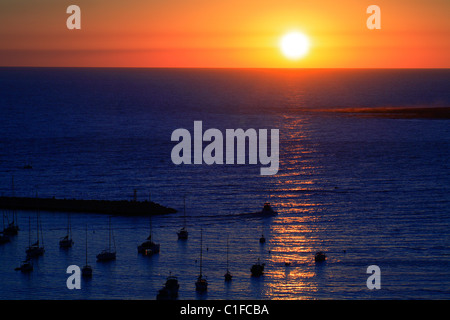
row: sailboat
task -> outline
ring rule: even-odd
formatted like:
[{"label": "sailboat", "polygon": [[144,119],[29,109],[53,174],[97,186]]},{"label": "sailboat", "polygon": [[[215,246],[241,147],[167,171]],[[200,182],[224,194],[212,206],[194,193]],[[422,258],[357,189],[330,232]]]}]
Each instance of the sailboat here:
[{"label": "sailboat", "polygon": [[184,225],[177,233],[179,241],[180,240],[187,240],[188,238],[188,232],[186,228],[186,212],[185,195],[184,198]]},{"label": "sailboat", "polygon": [[[8,224],[9,225],[5,228],[4,226],[3,234],[8,236],[12,236],[17,235],[19,230],[19,226],[16,224],[17,218],[17,212],[14,208],[12,211],[12,222],[10,223],[7,214],[6,216]],[[15,197],[14,182],[14,175],[12,178],[12,195],[13,199]]]},{"label": "sailboat", "polygon": [[150,233],[146,240],[142,244],[138,246],[138,253],[140,253],[146,255],[150,255],[159,253],[160,249],[160,244],[157,244],[152,241],[152,232],[151,217],[150,219]]},{"label": "sailboat", "polygon": [[229,246],[229,240],[227,236],[227,256],[226,254],[227,258],[227,270],[224,276],[226,282],[228,282],[232,280],[232,276],[230,272],[229,271],[229,266],[228,268],[229,264],[228,256]]},{"label": "sailboat", "polygon": [[109,218],[109,244],[107,249],[105,249],[100,253],[95,257],[97,257],[97,261],[102,262],[111,261],[116,259],[116,253],[114,237],[113,236],[114,246],[114,251],[111,250],[111,238],[112,234],[111,227],[111,218]]},{"label": "sailboat", "polygon": [[61,239],[59,242],[60,247],[63,248],[68,248],[72,247],[73,243],[74,243],[72,239],[72,234],[71,225],[70,214],[68,214],[68,219],[67,234],[65,237],[61,238]]},{"label": "sailboat", "polygon": [[87,254],[88,250],[88,244],[87,227],[87,223],[86,225],[86,232],[85,257],[85,265],[82,269],[82,276],[85,277],[92,277],[92,273],[93,271],[91,266],[89,265],[88,264]]},{"label": "sailboat", "polygon": [[200,273],[195,284],[196,288],[196,291],[201,292],[203,292],[207,291],[207,286],[208,284],[206,278],[203,277],[202,270],[202,231],[201,229],[201,233],[200,252]]},{"label": "sailboat", "polygon": [[10,242],[10,239],[8,235],[3,234],[3,232],[0,232],[0,244],[2,244]]},{"label": "sailboat", "polygon": [[[4,234],[4,233],[2,230],[0,233],[0,244],[4,244],[5,243],[10,242],[10,239],[8,235]],[[4,226],[5,225],[4,220],[4,213],[3,216],[3,229],[5,229]]]},{"label": "sailboat", "polygon": [[175,299],[178,297],[178,293],[179,287],[178,279],[176,276],[172,276],[169,272],[169,275],[163,288],[159,290],[157,296],[157,300],[166,300]]},{"label": "sailboat", "polygon": [[3,231],[1,232],[5,235],[9,236],[13,236],[18,234],[19,228],[17,224],[16,223],[17,218],[17,214],[15,210],[13,210],[12,216],[13,218],[11,224],[9,221],[8,216],[6,216],[7,220],[7,227],[4,227]]},{"label": "sailboat", "polygon": [[[37,212],[37,239],[35,243],[31,244],[31,226],[30,217],[29,220],[29,230],[30,228],[29,237],[29,245],[27,249],[26,250],[27,258],[34,258],[43,255],[45,251],[43,241],[42,225],[41,225],[39,216],[39,212]],[[40,240],[40,236],[41,234],[41,238]]]},{"label": "sailboat", "polygon": [[23,261],[20,267],[15,268],[16,271],[21,271],[23,273],[27,273],[33,271],[34,268],[33,265],[32,261],[28,258],[24,261]]}]

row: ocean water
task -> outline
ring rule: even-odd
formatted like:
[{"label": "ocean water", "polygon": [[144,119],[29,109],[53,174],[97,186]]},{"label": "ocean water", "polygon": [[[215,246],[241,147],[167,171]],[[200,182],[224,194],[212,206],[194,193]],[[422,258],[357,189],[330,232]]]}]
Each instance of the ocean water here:
[{"label": "ocean water", "polygon": [[[36,238],[36,212],[18,211],[19,234],[9,243],[0,245],[0,299],[154,299],[170,273],[179,277],[179,299],[450,299],[450,120],[396,119],[319,111],[336,108],[417,107],[450,106],[449,70],[325,70],[104,69],[0,68],[0,195],[90,199],[131,199],[136,188],[138,200],[149,199],[180,211],[174,214],[152,217],[152,236],[161,246],[161,253],[150,257],[138,255],[137,246],[149,235],[149,217],[112,216],[111,221],[117,252],[117,261],[99,264],[94,258],[108,243],[108,214],[71,214],[74,247],[62,251],[57,243],[66,231],[68,214],[63,212],[40,212],[46,253],[36,261],[33,273],[25,274],[14,270],[25,257],[25,247]],[[280,129],[280,170],[275,176],[260,176],[261,165],[174,165],[171,160],[171,133],[178,128],[192,129],[195,120],[202,120],[204,129]],[[82,280],[81,290],[68,290],[66,285],[68,265],[85,265],[85,230],[88,225],[88,262],[94,268],[92,280]],[[203,273],[209,281],[208,293],[201,295],[195,293],[195,282],[199,272],[201,229],[203,234]],[[378,265],[381,271],[381,290],[369,290],[366,285],[369,265]],[[265,201],[270,201],[279,213],[277,217],[263,218],[247,214],[260,210]],[[186,200],[187,227],[190,233],[187,242],[178,241],[176,232],[183,224],[183,196]],[[265,274],[259,278],[250,277],[250,268],[258,259],[265,264]],[[225,284],[227,237],[229,241],[229,268],[234,277],[231,283]],[[328,260],[321,264],[314,263],[315,251],[325,251]],[[266,244],[258,243],[262,233],[266,238]],[[4,216],[11,218],[11,212],[2,209]]]}]

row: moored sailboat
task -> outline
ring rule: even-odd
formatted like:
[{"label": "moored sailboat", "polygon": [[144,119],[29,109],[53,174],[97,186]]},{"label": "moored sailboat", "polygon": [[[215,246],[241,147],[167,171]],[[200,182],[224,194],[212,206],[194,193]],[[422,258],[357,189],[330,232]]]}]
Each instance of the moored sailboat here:
[{"label": "moored sailboat", "polygon": [[201,293],[207,291],[207,289],[208,283],[205,277],[203,277],[202,270],[202,240],[203,242],[202,229],[201,232],[200,251],[200,271],[199,275],[195,284],[196,288],[196,291]]},{"label": "moored sailboat", "polygon": [[34,268],[33,265],[32,261],[28,258],[24,261],[23,261],[20,267],[15,268],[16,271],[21,271],[23,273],[27,273],[33,271]]},{"label": "moored sailboat", "polygon": [[82,276],[87,278],[92,277],[93,270],[91,266],[89,265],[88,264],[88,243],[87,228],[87,224],[86,226],[86,232],[85,251],[85,267],[84,265],[81,271],[82,271]]},{"label": "moored sailboat", "polygon": [[157,300],[166,300],[175,299],[178,297],[178,293],[179,287],[178,278],[169,274],[169,275],[163,288],[159,290],[157,296]]},{"label": "moored sailboat", "polygon": [[31,223],[29,219],[29,230],[30,228],[29,237],[29,245],[26,250],[27,259],[28,258],[34,258],[43,255],[45,251],[44,247],[43,238],[42,226],[40,222],[39,211],[37,214],[37,238],[35,243],[31,244]]},{"label": "moored sailboat", "polygon": [[226,282],[228,282],[232,280],[232,276],[230,272],[229,271],[229,258],[228,260],[229,254],[229,240],[227,236],[227,253],[226,255],[227,259],[226,257],[227,263],[226,261],[227,269],[227,270],[224,276]]},{"label": "moored sailboat", "polygon": [[70,214],[68,214],[68,220],[67,233],[59,242],[59,246],[62,248],[71,248],[74,243],[72,239],[72,235],[71,224]]},{"label": "moored sailboat", "polygon": [[[108,248],[103,250],[103,251],[96,256],[98,262],[104,262],[111,261],[116,259],[116,250],[114,236],[112,235],[111,224],[111,218],[109,218],[109,239]],[[114,250],[112,250],[111,245],[111,238],[113,238],[114,246]]]},{"label": "moored sailboat", "polygon": [[158,244],[152,241],[152,230],[151,217],[150,219],[150,233],[146,240],[142,244],[138,246],[138,253],[140,253],[146,255],[151,255],[156,254],[160,252],[160,244]]},{"label": "moored sailboat", "polygon": [[184,224],[182,228],[177,232],[178,238],[180,240],[187,240],[188,238],[188,232],[186,226],[186,211],[185,196],[183,197],[184,205]]}]

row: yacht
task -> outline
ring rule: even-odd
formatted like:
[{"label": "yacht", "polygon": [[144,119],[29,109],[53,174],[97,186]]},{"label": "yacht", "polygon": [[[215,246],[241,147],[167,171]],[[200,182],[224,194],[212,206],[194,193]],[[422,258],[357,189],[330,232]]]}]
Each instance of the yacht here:
[{"label": "yacht", "polygon": [[263,234],[262,234],[259,240],[259,241],[261,244],[265,243],[266,240]]},{"label": "yacht", "polygon": [[[116,260],[116,251],[114,237],[112,236],[111,223],[111,218],[109,218],[109,241],[108,248],[103,250],[103,251],[96,256],[98,262],[105,262],[109,261]],[[113,237],[114,246],[114,250],[112,250],[111,245],[111,237]]]},{"label": "yacht", "polygon": [[142,244],[138,246],[138,253],[140,253],[146,255],[151,255],[156,254],[160,252],[160,244],[154,243],[152,240],[152,235],[151,218],[150,220],[150,234],[147,238]]},{"label": "yacht", "polygon": [[226,282],[228,282],[232,280],[232,276],[230,272],[229,271],[229,266],[228,268],[229,262],[229,258],[228,260],[229,253],[228,255],[229,247],[229,241],[227,236],[227,270],[224,276]]},{"label": "yacht", "polygon": [[71,248],[74,243],[72,239],[72,233],[71,226],[70,213],[68,216],[68,220],[67,235],[62,238],[61,239],[59,242],[59,246],[62,248]]},{"label": "yacht", "polygon": [[252,276],[258,277],[262,275],[263,274],[265,263],[261,264],[258,258],[258,262],[251,267],[251,272]]},{"label": "yacht", "polygon": [[326,260],[326,255],[322,252],[320,251],[316,253],[314,259],[315,257],[315,262],[322,262]]},{"label": "yacht", "polygon": [[195,284],[197,293],[198,292],[203,292],[207,291],[207,288],[208,284],[206,278],[203,277],[202,270],[202,231],[201,229],[201,233],[200,252],[200,271],[199,275]]},{"label": "yacht", "polygon": [[[37,239],[35,243],[31,244],[31,223],[29,219],[29,230],[30,228],[29,237],[29,245],[26,250],[27,259],[32,258],[34,258],[43,255],[45,251],[43,243],[42,228],[39,217],[39,212],[37,215]],[[40,236],[41,234],[41,238],[40,240]]]},{"label": "yacht", "polygon": [[33,271],[34,268],[31,260],[29,259],[25,259],[27,260],[23,261],[20,267],[15,268],[16,271],[20,271],[24,273],[27,273]]},{"label": "yacht", "polygon": [[179,285],[177,277],[170,274],[166,281],[166,282],[163,288],[159,290],[157,296],[157,300],[165,300],[176,299],[178,296]]},{"label": "yacht", "polygon": [[87,278],[92,277],[93,270],[91,266],[89,265],[88,264],[87,254],[88,250],[88,245],[87,228],[87,224],[86,227],[86,232],[85,257],[85,265],[82,269],[82,276]]},{"label": "yacht", "polygon": [[184,225],[177,233],[179,241],[180,240],[187,240],[188,238],[188,232],[186,228],[186,212],[185,195],[183,199],[184,201]]},{"label": "yacht", "polygon": [[265,202],[263,208],[260,212],[261,215],[268,216],[274,216],[278,214],[275,210],[273,210],[270,203],[269,202]]}]

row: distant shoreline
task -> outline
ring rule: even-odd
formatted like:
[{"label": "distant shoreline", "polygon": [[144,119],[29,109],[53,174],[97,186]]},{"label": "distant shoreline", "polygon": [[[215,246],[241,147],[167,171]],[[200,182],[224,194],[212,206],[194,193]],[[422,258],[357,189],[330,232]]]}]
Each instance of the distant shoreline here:
[{"label": "distant shoreline", "polygon": [[450,107],[377,107],[373,108],[369,107],[363,107],[361,108],[347,108],[325,109],[319,109],[323,112],[344,113],[351,114],[362,116],[371,117],[379,117],[401,119],[450,119]]},{"label": "distant shoreline", "polygon": [[167,214],[178,212],[175,209],[163,206],[154,202],[145,201],[141,202],[137,201],[118,200],[114,201],[108,200],[90,200],[68,199],[42,198],[18,197],[0,197],[0,208],[14,210],[36,210],[66,212],[89,213],[97,213],[117,215],[128,216],[146,216]]}]

